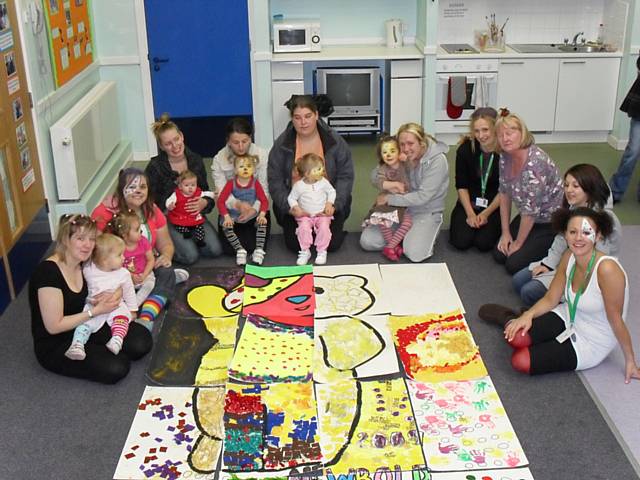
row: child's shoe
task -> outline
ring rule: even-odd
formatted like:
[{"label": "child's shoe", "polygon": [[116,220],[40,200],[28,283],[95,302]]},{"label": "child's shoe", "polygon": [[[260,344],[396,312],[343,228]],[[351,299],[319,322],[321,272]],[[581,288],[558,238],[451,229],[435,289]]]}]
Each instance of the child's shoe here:
[{"label": "child's shoe", "polygon": [[255,264],[260,265],[262,264],[266,253],[262,248],[256,248],[253,253],[252,256],[252,260]]},{"label": "child's shoe", "polygon": [[401,258],[404,252],[404,251],[401,245],[400,244],[395,247],[395,252],[399,260]]},{"label": "child's shoe", "polygon": [[174,268],[175,282],[177,284],[183,283],[189,279],[189,272],[183,269],[178,268]]},{"label": "child's shoe", "polygon": [[306,265],[309,260],[311,257],[311,252],[308,250],[300,250],[299,253],[296,263],[296,264],[300,266],[302,265]]},{"label": "child's shoe", "polygon": [[86,358],[86,354],[84,344],[79,342],[75,342],[71,344],[71,345],[65,353],[66,357],[72,360],[83,360]]},{"label": "child's shoe", "polygon": [[203,240],[195,240],[195,243],[198,248],[202,248],[206,246],[206,242]]},{"label": "child's shoe", "polygon": [[325,251],[318,251],[316,256],[315,263],[317,265],[322,265],[326,264],[327,260],[327,252]]},{"label": "child's shoe", "polygon": [[106,348],[110,351],[115,355],[116,355],[121,351],[122,347],[123,341],[122,337],[113,335],[111,338],[106,344]]},{"label": "child's shoe", "polygon": [[247,260],[247,251],[244,249],[240,249],[236,251],[236,264],[239,266],[245,265]]},{"label": "child's shoe", "polygon": [[394,261],[398,261],[399,257],[395,248],[388,247],[384,247],[382,251],[383,255],[390,260]]}]

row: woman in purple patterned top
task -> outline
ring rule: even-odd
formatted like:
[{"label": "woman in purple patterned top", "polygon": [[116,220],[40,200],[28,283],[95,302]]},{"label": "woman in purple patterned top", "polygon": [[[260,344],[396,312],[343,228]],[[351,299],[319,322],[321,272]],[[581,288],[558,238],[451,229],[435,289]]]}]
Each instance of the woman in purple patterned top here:
[{"label": "woman in purple patterned top", "polygon": [[[513,274],[526,266],[531,262],[543,258],[553,241],[554,235],[550,222],[552,213],[561,205],[563,194],[563,182],[556,166],[547,153],[535,145],[533,136],[528,130],[522,119],[504,109],[495,125],[501,154],[499,165],[500,181],[499,185],[500,199],[501,237],[493,253],[496,261],[505,265],[508,272]],[[512,201],[515,205],[519,214],[510,222]]]}]

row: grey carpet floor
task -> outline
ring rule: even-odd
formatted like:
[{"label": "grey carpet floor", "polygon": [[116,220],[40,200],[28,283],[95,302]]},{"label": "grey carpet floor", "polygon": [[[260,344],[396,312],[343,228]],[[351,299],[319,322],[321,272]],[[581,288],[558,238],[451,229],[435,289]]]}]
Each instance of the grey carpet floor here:
[{"label": "grey carpet floor", "polygon": [[[145,385],[145,371],[149,357],[135,364],[127,378],[115,386],[105,386],[57,376],[44,370],[36,363],[32,348],[27,292],[25,288],[0,319],[0,423],[3,428],[0,437],[0,479],[57,479],[77,480],[111,479]],[[517,299],[511,289],[508,275],[485,254],[455,251],[445,241],[447,232],[442,232],[432,262],[446,262],[468,314],[468,321],[494,383],[531,464],[531,470],[536,478],[545,480],[600,479],[625,480],[638,478],[620,446],[575,372],[531,378],[517,374],[509,367],[510,348],[502,341],[500,331],[479,321],[475,313],[480,305],[489,301],[517,305]],[[357,234],[350,234],[340,252],[329,255],[329,264],[384,263],[384,259],[378,254],[360,251]],[[282,239],[275,235],[271,240],[266,265],[291,264],[296,257],[284,249]],[[201,261],[202,266],[232,266],[232,258]]]}]

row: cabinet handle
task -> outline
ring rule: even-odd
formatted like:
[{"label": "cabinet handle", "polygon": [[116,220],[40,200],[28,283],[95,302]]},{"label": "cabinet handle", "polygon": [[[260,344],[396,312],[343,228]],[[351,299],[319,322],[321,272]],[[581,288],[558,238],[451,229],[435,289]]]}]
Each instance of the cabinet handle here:
[{"label": "cabinet handle", "polygon": [[586,62],[586,60],[577,60],[573,61],[567,60],[563,60],[562,63],[565,64],[585,64]]},{"label": "cabinet handle", "polygon": [[503,65],[523,65],[524,63],[524,61],[501,61],[500,64]]}]

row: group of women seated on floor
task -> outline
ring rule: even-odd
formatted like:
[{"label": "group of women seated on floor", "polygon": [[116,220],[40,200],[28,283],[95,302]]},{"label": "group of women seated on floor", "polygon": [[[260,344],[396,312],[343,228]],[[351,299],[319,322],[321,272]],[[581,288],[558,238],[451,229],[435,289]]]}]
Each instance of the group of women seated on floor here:
[{"label": "group of women seated on floor", "polygon": [[[161,152],[149,162],[144,172],[130,167],[120,172],[116,191],[96,208],[91,216],[67,215],[60,219],[55,253],[41,263],[30,282],[29,293],[36,358],[43,367],[56,373],[113,384],[127,374],[131,361],[143,357],[151,348],[150,326],[170,299],[176,283],[188,279],[187,271],[173,266],[173,261],[187,267],[203,256],[234,254],[239,265],[246,263],[249,251],[253,262],[260,265],[265,256],[270,225],[270,208],[283,230],[285,246],[297,253],[299,266],[310,260],[310,247],[315,244],[317,265],[327,262],[327,253],[339,249],[345,237],[344,224],[350,214],[354,173],[350,149],[344,139],[325,124],[313,98],[304,94],[290,100],[291,122],[267,153],[252,143],[253,130],[249,121],[234,118],[227,126],[225,147],[212,159],[214,190],[210,190],[202,157],[187,148],[183,133],[165,114],[152,127]],[[536,145],[523,120],[513,113],[480,107],[470,118],[470,131],[458,144],[455,165],[457,202],[451,215],[449,241],[455,248],[489,251],[513,278],[514,287],[529,308],[521,313],[498,305],[483,305],[479,317],[501,325],[513,349],[513,367],[530,374],[587,368],[602,362],[618,341],[625,355],[625,381],[640,377],[624,320],[628,298],[628,280],[616,257],[620,248],[621,225],[612,210],[609,188],[597,167],[585,164],[572,166],[562,178],[551,158]],[[402,124],[395,136],[382,138],[377,149],[379,164],[372,173],[372,182],[381,190],[363,226],[360,242],[362,249],[381,252],[392,261],[403,255],[415,263],[430,258],[441,225],[449,179],[446,145],[427,134],[419,124]],[[83,277],[83,265],[96,261],[96,236],[106,231],[122,237],[107,271],[119,270],[125,263],[137,290],[151,277],[148,296],[138,304],[138,323],[132,306],[128,333],[113,312],[122,306],[126,286],[94,295],[94,282]],[[206,216],[217,207],[220,212],[217,233]],[[89,321],[96,324],[83,339],[77,329]],[[133,217],[133,229],[142,232],[126,234],[127,217]],[[83,356],[69,346],[84,341]],[[518,211],[512,221],[512,204]]]}]

